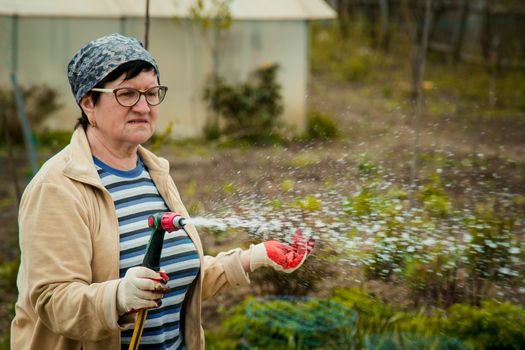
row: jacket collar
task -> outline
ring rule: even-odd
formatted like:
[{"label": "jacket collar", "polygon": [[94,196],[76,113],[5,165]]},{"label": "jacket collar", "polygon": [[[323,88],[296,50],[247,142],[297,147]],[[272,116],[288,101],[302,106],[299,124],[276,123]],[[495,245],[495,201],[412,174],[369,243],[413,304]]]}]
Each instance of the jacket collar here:
[{"label": "jacket collar", "polygon": [[[87,136],[82,127],[78,127],[73,133],[69,146],[69,153],[64,170],[64,175],[78,181],[90,184],[100,188],[104,188],[94,165],[92,155]],[[149,170],[151,172],[159,174],[169,174],[169,163],[167,160],[157,157],[151,152],[139,145],[138,152],[143,162]]]}]

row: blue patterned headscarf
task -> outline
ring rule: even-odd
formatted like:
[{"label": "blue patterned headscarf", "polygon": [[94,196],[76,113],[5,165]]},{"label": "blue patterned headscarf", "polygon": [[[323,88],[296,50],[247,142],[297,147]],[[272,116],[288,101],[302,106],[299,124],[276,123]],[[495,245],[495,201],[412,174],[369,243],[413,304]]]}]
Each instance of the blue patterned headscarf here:
[{"label": "blue patterned headscarf", "polygon": [[110,73],[122,64],[132,61],[141,60],[152,64],[157,74],[157,79],[160,79],[158,67],[153,57],[136,38],[127,37],[116,33],[91,41],[78,51],[71,60],[68,65],[68,79],[77,103],[93,88]]}]

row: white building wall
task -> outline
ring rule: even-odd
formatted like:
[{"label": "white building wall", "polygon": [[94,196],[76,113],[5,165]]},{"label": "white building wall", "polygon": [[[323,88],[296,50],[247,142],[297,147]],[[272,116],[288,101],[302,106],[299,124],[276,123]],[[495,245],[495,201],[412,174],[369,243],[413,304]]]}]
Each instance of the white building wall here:
[{"label": "white building wall", "polygon": [[[74,53],[87,42],[97,37],[114,32],[135,36],[142,40],[145,25],[141,19],[106,19],[18,18],[18,80],[21,85],[46,84],[59,90],[62,107],[46,124],[51,129],[71,129],[80,114],[69,88],[66,71],[68,62]],[[278,75],[285,106],[283,120],[297,132],[303,131],[305,126],[307,65],[307,27],[304,21],[244,21],[234,21],[221,45],[219,71],[229,82],[237,83],[245,80],[250,72],[263,62],[277,62],[281,67]],[[187,19],[152,19],[150,30],[150,50],[158,62],[161,72],[161,82],[169,87],[168,95],[160,108],[159,132],[164,129],[171,120],[174,126],[173,137],[189,137],[201,135],[207,113],[202,96],[206,80],[212,68],[212,59],[209,40],[203,34],[199,26]],[[0,47],[3,51],[0,55],[0,85],[5,86],[10,84],[9,73],[11,66],[11,54],[4,51],[7,40],[11,40],[11,17],[0,17]]]}]

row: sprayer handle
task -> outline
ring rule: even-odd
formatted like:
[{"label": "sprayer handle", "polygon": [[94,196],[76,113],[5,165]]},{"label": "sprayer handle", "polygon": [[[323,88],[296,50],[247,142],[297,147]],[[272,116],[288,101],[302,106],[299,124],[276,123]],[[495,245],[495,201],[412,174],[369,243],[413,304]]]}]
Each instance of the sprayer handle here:
[{"label": "sprayer handle", "polygon": [[156,213],[148,217],[148,224],[152,231],[150,237],[143,260],[142,265],[155,271],[160,271],[160,259],[163,246],[165,232],[166,232],[160,223],[165,213]]}]

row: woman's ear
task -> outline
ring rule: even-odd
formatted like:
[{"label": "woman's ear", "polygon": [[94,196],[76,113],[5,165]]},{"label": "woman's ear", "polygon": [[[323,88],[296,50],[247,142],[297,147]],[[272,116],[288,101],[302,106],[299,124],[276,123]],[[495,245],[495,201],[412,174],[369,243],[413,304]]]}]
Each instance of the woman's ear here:
[{"label": "woman's ear", "polygon": [[92,117],[94,112],[94,105],[93,100],[90,94],[88,94],[81,99],[80,104],[81,109],[82,109],[88,118],[90,121]]}]

